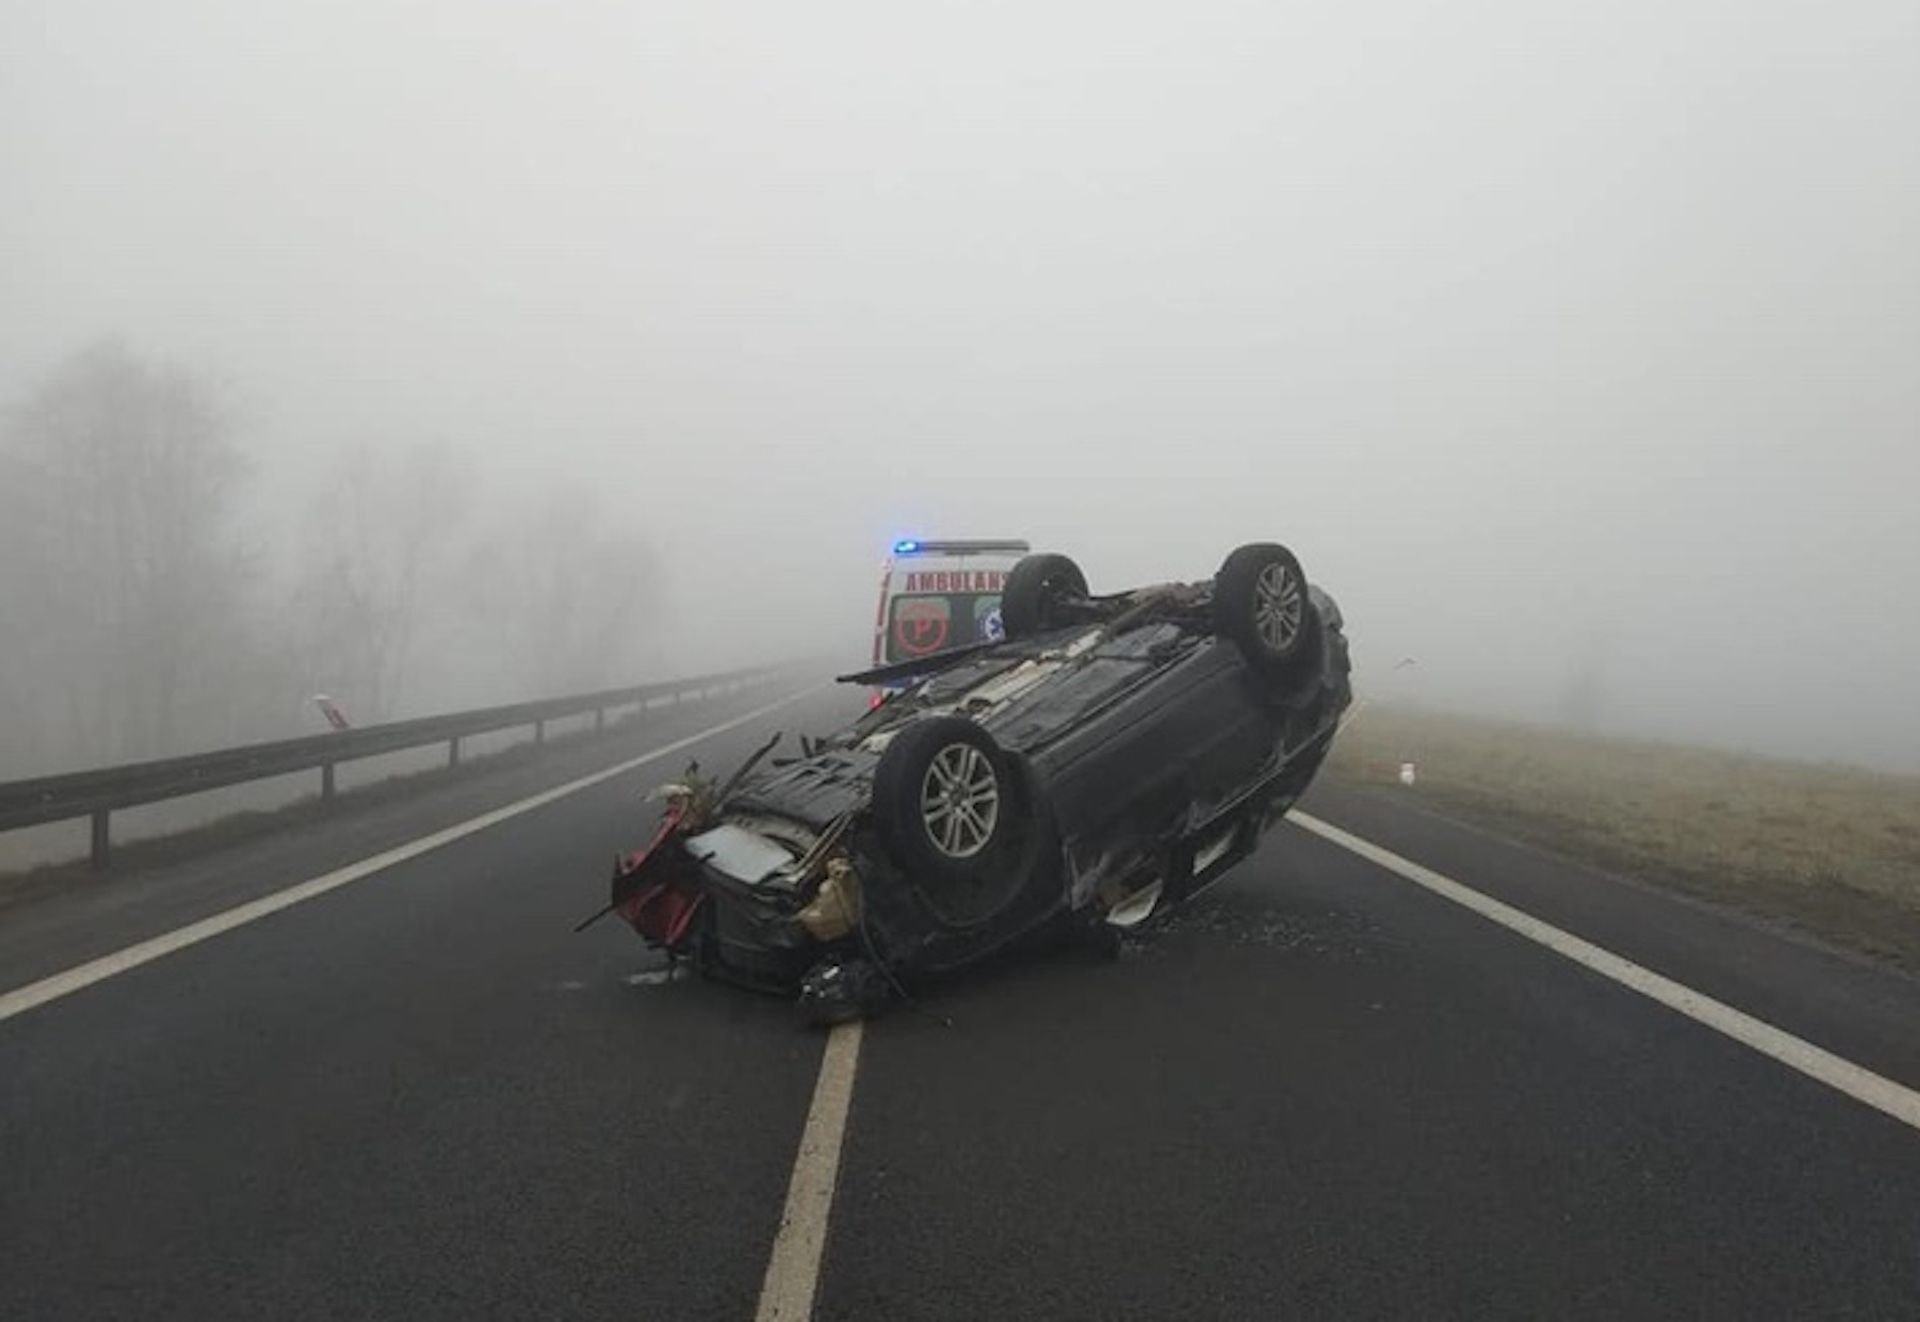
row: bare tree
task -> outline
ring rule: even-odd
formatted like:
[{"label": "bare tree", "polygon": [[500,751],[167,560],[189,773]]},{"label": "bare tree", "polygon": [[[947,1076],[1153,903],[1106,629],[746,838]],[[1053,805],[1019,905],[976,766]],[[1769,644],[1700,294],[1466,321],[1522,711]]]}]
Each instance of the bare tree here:
[{"label": "bare tree", "polygon": [[469,589],[483,617],[496,622],[508,682],[522,693],[544,695],[633,682],[643,673],[649,650],[649,610],[658,600],[661,585],[657,560],[643,538],[605,510],[590,491],[564,485],[553,489],[526,514],[505,524],[512,534],[493,537],[472,555]]},{"label": "bare tree", "polygon": [[24,508],[9,578],[8,619],[23,623],[26,682],[38,697],[43,741],[58,748],[60,762],[129,758],[174,751],[204,717],[218,723],[225,697],[209,675],[210,663],[237,642],[246,572],[227,531],[231,497],[245,467],[211,389],[183,368],[144,361],[115,341],[82,350],[57,368],[9,414],[5,431],[16,505]]},{"label": "bare tree", "polygon": [[407,706],[418,681],[419,638],[429,599],[443,594],[446,579],[458,573],[460,543],[468,522],[474,481],[444,445],[426,444],[383,453],[364,446],[348,453],[310,511],[309,549],[294,599],[299,612],[303,670],[310,685],[349,700],[363,719],[384,719]]},{"label": "bare tree", "polygon": [[44,686],[58,668],[54,636],[48,628],[50,604],[54,599],[45,553],[51,537],[48,505],[42,490],[43,471],[9,451],[0,450],[0,622],[5,628],[5,650],[0,656],[0,777],[23,774],[57,761],[55,718],[65,704],[54,702]]}]

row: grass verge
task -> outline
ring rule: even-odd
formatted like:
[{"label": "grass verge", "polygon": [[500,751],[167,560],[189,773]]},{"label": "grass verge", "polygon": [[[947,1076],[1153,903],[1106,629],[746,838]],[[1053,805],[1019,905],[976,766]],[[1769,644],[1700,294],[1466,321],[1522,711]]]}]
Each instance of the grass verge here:
[{"label": "grass verge", "polygon": [[[1392,787],[1439,811],[1634,877],[1791,925],[1848,948],[1920,971],[1920,779],[1835,765],[1800,763],[1651,742],[1590,737],[1548,728],[1400,708],[1370,706],[1339,736],[1329,773],[1348,783]],[[1415,763],[1415,785],[1399,786],[1401,763]]]}]

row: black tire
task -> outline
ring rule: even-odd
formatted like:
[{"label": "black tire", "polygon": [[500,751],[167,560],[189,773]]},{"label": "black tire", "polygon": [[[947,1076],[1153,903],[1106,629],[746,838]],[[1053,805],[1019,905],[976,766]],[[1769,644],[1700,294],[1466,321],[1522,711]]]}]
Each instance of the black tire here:
[{"label": "black tire", "polygon": [[1303,659],[1311,659],[1320,649],[1321,621],[1303,572],[1293,552],[1278,544],[1264,543],[1240,546],[1225,559],[1213,582],[1213,611],[1216,631],[1236,644],[1251,667],[1267,676],[1281,676]]},{"label": "black tire", "polygon": [[1062,608],[1065,603],[1087,599],[1089,591],[1085,576],[1073,560],[1060,554],[1036,554],[1023,557],[1010,571],[1002,592],[1001,614],[1006,639],[1014,640],[1061,627],[1072,622]]},{"label": "black tire", "polygon": [[1014,767],[987,731],[961,717],[938,717],[911,723],[891,739],[874,772],[873,805],[876,829],[891,858],[934,927],[950,931],[969,931],[1001,915],[1019,899],[1028,873],[1021,847],[1026,812]]}]

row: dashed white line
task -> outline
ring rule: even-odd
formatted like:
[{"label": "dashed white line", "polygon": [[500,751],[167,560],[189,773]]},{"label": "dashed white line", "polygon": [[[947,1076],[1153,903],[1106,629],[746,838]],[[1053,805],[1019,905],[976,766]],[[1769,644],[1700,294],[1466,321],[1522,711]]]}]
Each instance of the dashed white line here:
[{"label": "dashed white line", "polygon": [[834,1027],[825,1046],[819,1073],[756,1312],[756,1322],[806,1322],[811,1317],[823,1255],[862,1038],[862,1025],[857,1021]]},{"label": "dashed white line", "polygon": [[0,994],[0,1022],[122,973],[346,885],[680,751],[709,738],[757,720],[817,690],[816,685],[630,759],[435,832],[335,870],[7,992]]},{"label": "dashed white line", "polygon": [[1776,1027],[1368,841],[1304,813],[1295,812],[1288,819],[1316,835],[1669,1008],[1764,1055],[1916,1129],[1920,1129],[1920,1093]]}]

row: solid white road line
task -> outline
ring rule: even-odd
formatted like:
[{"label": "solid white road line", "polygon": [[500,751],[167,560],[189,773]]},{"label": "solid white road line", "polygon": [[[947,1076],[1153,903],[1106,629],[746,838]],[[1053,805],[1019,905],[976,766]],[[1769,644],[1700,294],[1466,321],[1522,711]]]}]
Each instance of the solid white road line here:
[{"label": "solid white road line", "polygon": [[121,973],[351,883],[675,753],[714,736],[752,722],[818,690],[816,685],[638,756],[257,899],[0,995],[0,1022]]},{"label": "solid white road line", "polygon": [[1388,850],[1306,814],[1294,812],[1288,818],[1305,829],[1389,871],[1498,924],[1797,1071],[1913,1127],[1920,1130],[1920,1093],[1547,923]]},{"label": "solid white road line", "polygon": [[755,1322],[804,1322],[811,1317],[821,1265],[862,1038],[860,1021],[837,1025],[828,1037],[810,1109],[805,1123],[780,1224],[764,1279]]}]

